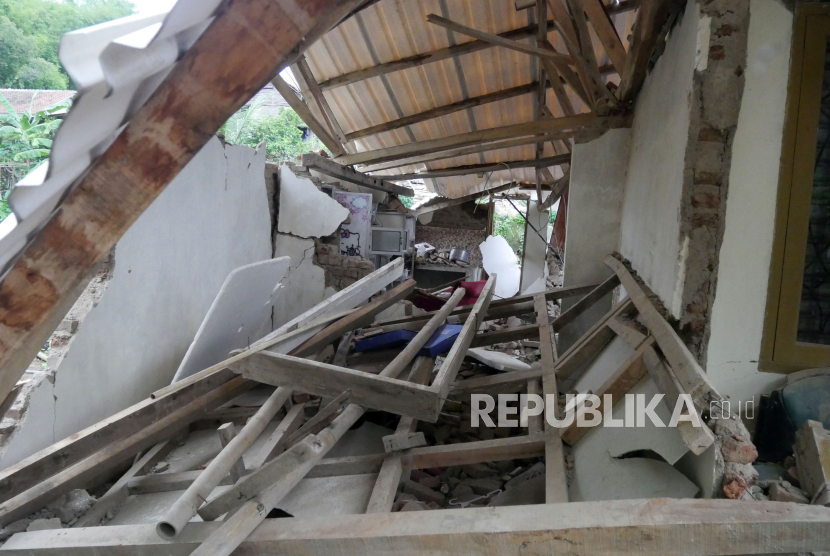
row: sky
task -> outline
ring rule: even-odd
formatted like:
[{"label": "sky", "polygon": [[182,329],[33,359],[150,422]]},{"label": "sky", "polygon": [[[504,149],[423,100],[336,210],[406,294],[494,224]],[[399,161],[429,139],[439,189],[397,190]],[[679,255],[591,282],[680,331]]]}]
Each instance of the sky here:
[{"label": "sky", "polygon": [[177,0],[130,0],[136,7],[138,13],[151,13],[169,10],[175,2]]}]

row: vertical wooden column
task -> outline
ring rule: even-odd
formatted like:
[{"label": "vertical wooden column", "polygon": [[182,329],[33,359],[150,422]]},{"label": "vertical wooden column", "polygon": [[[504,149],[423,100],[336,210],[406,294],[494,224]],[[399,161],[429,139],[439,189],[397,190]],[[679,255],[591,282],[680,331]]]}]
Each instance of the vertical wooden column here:
[{"label": "vertical wooden column", "polygon": [[[562,442],[558,430],[545,423],[546,499],[546,503],[559,503],[568,501],[567,479],[564,464],[564,455]],[[539,294],[534,297],[534,304],[539,330],[541,361],[543,372],[542,389],[546,402],[549,394],[556,401],[558,393],[555,370],[556,349],[547,311],[547,306],[544,294]],[[552,410],[558,414],[558,408],[555,404]]]}]

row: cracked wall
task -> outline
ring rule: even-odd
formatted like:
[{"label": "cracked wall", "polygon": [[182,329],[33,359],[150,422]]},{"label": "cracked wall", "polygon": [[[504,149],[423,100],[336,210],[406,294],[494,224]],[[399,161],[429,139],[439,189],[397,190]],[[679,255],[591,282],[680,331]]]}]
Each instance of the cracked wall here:
[{"label": "cracked wall", "polygon": [[21,423],[8,437],[0,461],[1,469],[137,402],[169,383],[222,284],[234,268],[271,257],[271,224],[264,180],[265,152],[239,146],[225,145],[214,137],[123,235],[115,249],[116,265],[107,267],[107,291],[103,292],[101,276],[92,282],[53,336],[45,378],[28,388],[28,396],[20,396]]}]

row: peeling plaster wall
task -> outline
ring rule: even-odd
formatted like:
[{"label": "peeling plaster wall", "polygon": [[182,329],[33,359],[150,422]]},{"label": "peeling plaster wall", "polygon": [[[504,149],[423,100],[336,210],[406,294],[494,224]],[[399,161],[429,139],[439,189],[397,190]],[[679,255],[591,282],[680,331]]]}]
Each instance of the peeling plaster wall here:
[{"label": "peeling plaster wall", "polygon": [[680,273],[681,247],[680,212],[684,178],[684,167],[690,124],[690,113],[698,27],[697,4],[689,0],[681,21],[673,28],[664,52],[647,78],[638,96],[631,133],[630,152],[623,204],[619,250],[675,317],[680,317],[680,302],[676,295]]},{"label": "peeling plaster wall", "polygon": [[[572,156],[567,225],[565,240],[564,283],[565,287],[601,282],[613,273],[603,262],[604,257],[618,249],[620,238],[622,207],[631,134],[630,129],[614,129],[587,143],[574,145]],[[561,353],[569,347],[611,308],[611,293],[562,329],[559,335],[559,349]],[[562,304],[563,312],[575,303],[577,299],[565,299]]]},{"label": "peeling plaster wall", "polygon": [[747,400],[757,396],[770,390],[784,380],[782,375],[758,372],[757,363],[760,353],[774,226],[779,167],[786,101],[793,19],[792,13],[776,0],[751,0],[746,84],[733,146],[724,236],[719,256],[717,288],[713,306],[706,369],[720,392],[736,400]]},{"label": "peeling plaster wall", "polygon": [[34,389],[19,429],[12,435],[0,460],[1,469],[141,400],[155,390],[168,384],[228,273],[239,266],[271,258],[271,221],[264,182],[265,152],[244,147],[224,145],[214,137],[139,218],[120,240],[115,249],[115,265],[105,293],[81,322],[59,367]]}]

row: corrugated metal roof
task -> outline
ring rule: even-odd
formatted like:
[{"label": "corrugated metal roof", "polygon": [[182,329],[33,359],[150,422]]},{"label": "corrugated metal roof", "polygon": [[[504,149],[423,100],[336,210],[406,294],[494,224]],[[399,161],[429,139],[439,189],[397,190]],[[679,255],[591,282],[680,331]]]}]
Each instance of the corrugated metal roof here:
[{"label": "corrugated metal roof", "polygon": [[[70,99],[77,93],[71,90],[42,90],[20,89],[0,89],[0,93],[9,101],[15,111],[19,114],[30,109],[32,113],[40,111],[51,107],[65,100]],[[7,113],[6,107],[0,104],[0,114]]]},{"label": "corrugated metal roof", "polygon": [[[468,42],[474,39],[427,22],[427,15],[436,14],[473,28],[495,34],[534,24],[534,9],[516,11],[513,0],[380,0],[332,30],[308,50],[306,58],[318,82],[383,63]],[[533,56],[500,47],[496,47],[383,75],[324,91],[325,96],[342,128],[347,133],[462,100],[530,83],[536,80],[537,60]],[[533,121],[533,94],[524,95],[471,108],[405,127],[358,139],[346,145],[349,152],[359,152],[525,122]],[[425,180],[440,194],[455,197],[483,189],[489,177],[488,187],[513,180],[529,183],[536,181],[533,168],[498,171],[480,178],[476,175]],[[426,168],[433,169],[472,164],[505,162],[533,159],[536,146],[526,145],[427,163]],[[634,18],[631,12],[614,15],[612,19],[624,44]],[[547,36],[557,51],[568,52],[555,31]],[[547,103],[556,117],[563,114],[549,88]],[[570,99],[578,112],[590,111],[574,94]],[[598,61],[604,59],[604,49],[594,35],[594,43]],[[409,166],[384,173],[414,172],[417,167]],[[307,104],[322,122],[322,117],[314,101]],[[546,143],[544,157],[556,154]]]}]

